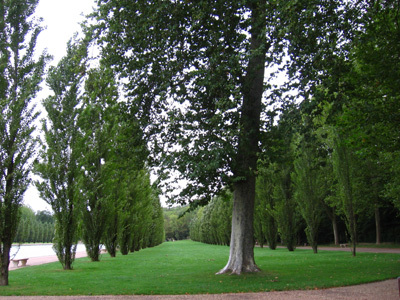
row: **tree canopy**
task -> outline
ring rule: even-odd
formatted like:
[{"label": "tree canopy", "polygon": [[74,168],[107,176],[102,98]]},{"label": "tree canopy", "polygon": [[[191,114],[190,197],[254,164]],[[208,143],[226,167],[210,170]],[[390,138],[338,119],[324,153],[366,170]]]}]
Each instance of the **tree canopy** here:
[{"label": "tree canopy", "polygon": [[[292,220],[277,222],[281,231],[289,225],[287,238],[292,240],[297,217],[291,213],[294,207],[292,173],[295,169],[299,181],[301,155],[289,151],[293,134],[303,134],[300,124],[303,120],[286,115],[286,120],[298,126],[293,130],[286,127],[289,136],[280,136],[281,141],[275,144],[281,151],[270,150],[273,119],[280,111],[268,113],[267,105],[278,100],[282,111],[297,104],[287,104],[294,100],[302,101],[314,118],[327,114],[324,125],[337,127],[344,142],[342,149],[337,142],[333,153],[349,153],[356,149],[347,149],[353,135],[346,123],[353,109],[349,109],[363,93],[359,86],[355,70],[366,60],[359,50],[369,43],[360,43],[362,39],[375,38],[377,44],[384,46],[372,28],[390,36],[396,29],[396,14],[392,2],[340,1],[140,1],[127,2],[98,0],[97,29],[103,61],[114,69],[124,83],[126,99],[131,110],[138,120],[149,144],[152,163],[160,169],[164,179],[172,175],[187,180],[187,185],[174,201],[182,203],[206,204],[226,186],[234,191],[230,261],[223,270],[239,274],[243,271],[256,271],[249,245],[253,244],[253,217],[257,164],[262,144],[263,154],[279,156],[275,172],[281,176],[274,179],[282,184],[273,192],[276,199],[282,199],[271,212],[276,216],[291,215]],[[289,82],[277,90],[273,84],[274,75],[264,72],[277,69],[287,72]],[[352,175],[338,171],[347,169],[343,155],[338,158],[337,175]],[[350,212],[351,204],[344,208],[349,224],[354,224],[355,213]],[[394,20],[388,27],[394,29],[385,31],[378,25],[388,20]],[[338,177],[338,187],[343,188],[345,181]],[[354,225],[349,225],[349,230],[355,240]],[[293,159],[297,157],[297,170],[293,166]],[[279,130],[286,130],[283,121]],[[260,136],[260,130],[266,130],[265,135]]]}]

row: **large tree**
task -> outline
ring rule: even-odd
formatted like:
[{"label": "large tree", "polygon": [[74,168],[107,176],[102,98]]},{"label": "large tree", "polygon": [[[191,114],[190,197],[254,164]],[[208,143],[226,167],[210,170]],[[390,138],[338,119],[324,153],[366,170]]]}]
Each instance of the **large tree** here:
[{"label": "large tree", "polygon": [[180,195],[180,202],[206,203],[226,185],[234,190],[231,248],[229,262],[219,273],[235,273],[259,271],[254,259],[253,217],[257,160],[265,67],[272,64],[276,57],[273,51],[280,52],[281,45],[274,44],[275,2],[252,0],[240,1],[134,1],[99,0],[98,23],[101,30],[100,37],[103,41],[103,57],[125,80],[128,99],[135,114],[141,122],[145,133],[151,135],[150,142],[156,162],[161,163],[162,170],[173,170],[178,177],[187,179],[187,185]]},{"label": "large tree", "polygon": [[47,83],[53,94],[43,101],[43,105],[47,113],[47,120],[43,120],[43,129],[45,140],[41,154],[41,160],[36,166],[36,173],[41,176],[42,180],[36,183],[41,197],[53,208],[56,225],[54,248],[59,260],[65,270],[72,269],[72,264],[75,258],[76,247],[78,239],[79,202],[77,184],[80,171],[77,161],[80,152],[77,141],[79,133],[77,122],[80,109],[82,90],[81,84],[86,71],[87,44],[71,40],[68,44],[66,56],[60,60],[57,66],[50,69],[47,79]]},{"label": "large tree", "polygon": [[79,115],[78,121],[78,125],[80,129],[80,135],[78,140],[79,156],[77,159],[80,171],[79,178],[77,186],[80,192],[79,197],[82,207],[82,238],[88,254],[92,261],[99,261],[101,245],[102,239],[108,218],[110,205],[107,205],[107,188],[108,178],[111,174],[106,166],[109,162],[109,154],[115,138],[113,129],[115,121],[113,115],[117,106],[118,91],[111,71],[101,68],[89,70],[85,83],[85,93],[82,100],[82,109]]},{"label": "large tree", "polygon": [[37,118],[32,102],[39,89],[39,85],[43,79],[45,63],[47,59],[47,55],[41,55],[39,59],[34,58],[35,47],[37,38],[42,29],[39,21],[32,17],[38,3],[34,0],[1,0],[0,5],[0,273],[0,285],[8,285],[9,252],[18,227],[19,215],[19,209],[23,200],[23,195],[27,188],[30,181],[29,177],[36,142],[33,135],[34,127],[33,121]]}]

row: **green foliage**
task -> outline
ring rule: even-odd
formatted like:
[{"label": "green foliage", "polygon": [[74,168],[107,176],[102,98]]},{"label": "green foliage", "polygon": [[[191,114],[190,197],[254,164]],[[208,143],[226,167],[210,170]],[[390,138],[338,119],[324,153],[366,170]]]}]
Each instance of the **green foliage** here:
[{"label": "green foliage", "polygon": [[271,167],[267,167],[261,162],[259,162],[260,165],[258,169],[259,171],[256,184],[256,192],[255,215],[254,223],[255,231],[255,239],[262,248],[264,244],[268,243],[269,248],[273,250],[276,249],[278,236],[278,231],[277,224],[272,212],[273,212],[275,205],[275,200],[273,196],[273,191],[274,187],[273,180],[273,171]]},{"label": "green foliage", "polygon": [[54,218],[52,214],[50,212],[46,210],[41,210],[43,211],[37,211],[36,213],[36,217],[37,221],[44,223],[49,223],[54,224]]},{"label": "green foliage", "polygon": [[[127,254],[131,250],[137,249],[162,242],[163,228],[160,225],[160,216],[155,207],[159,206],[159,199],[155,189],[150,184],[148,173],[144,168],[144,164],[147,151],[143,139],[143,134],[130,114],[124,102],[113,102],[106,106],[109,113],[104,116],[109,131],[107,134],[108,138],[103,150],[104,156],[103,175],[101,179],[101,186],[104,190],[104,210],[108,215],[103,236],[103,240],[109,253],[114,255],[118,244],[123,254]],[[158,217],[153,219],[154,223],[149,222],[152,215]],[[139,221],[143,221],[143,228],[138,225]],[[142,216],[143,220],[139,220]]]},{"label": "green foliage", "polygon": [[324,173],[319,163],[317,153],[316,155],[318,145],[315,140],[307,141],[305,137],[299,136],[299,140],[295,142],[298,148],[296,152],[298,153],[296,158],[294,161],[294,171],[291,176],[294,184],[294,197],[297,202],[299,210],[307,225],[306,232],[308,242],[312,247],[315,253],[317,253],[318,233],[322,218],[324,198],[326,194],[324,182]]},{"label": "green foliage", "polygon": [[23,206],[20,209],[20,222],[19,222],[16,236],[14,240],[15,243],[49,243],[53,241],[54,235],[54,219],[52,215],[47,211],[40,211],[35,214],[29,207]]},{"label": "green foliage", "polygon": [[274,185],[273,196],[275,200],[275,205],[271,212],[277,223],[279,233],[283,244],[287,247],[289,251],[294,251],[297,244],[297,236],[299,216],[296,202],[293,195],[293,187],[290,175],[291,173],[291,168],[289,167],[284,168],[280,166],[274,166],[275,170],[274,179],[275,184]]},{"label": "green foliage", "polygon": [[[282,6],[283,20],[288,26],[286,31],[282,33],[289,43],[288,52],[291,58],[288,67],[290,80],[299,90],[299,94],[305,98],[303,104],[312,106],[308,111],[317,126],[324,131],[323,143],[333,152],[329,162],[335,166],[335,178],[328,196],[331,208],[338,210],[347,223],[350,239],[356,242],[357,236],[356,227],[361,225],[365,228],[365,221],[375,215],[376,231],[376,242],[380,243],[380,215],[385,207],[396,206],[398,197],[388,191],[395,188],[399,176],[392,166],[397,163],[387,158],[396,157],[399,148],[397,135],[393,134],[399,126],[399,92],[398,75],[399,57],[393,54],[399,52],[398,36],[399,32],[399,5],[398,1],[364,2],[322,1],[289,1]],[[326,138],[330,131],[331,137]]]},{"label": "green foliage", "polygon": [[[400,44],[397,38],[400,33],[399,23],[400,19],[398,12],[400,3],[393,1],[384,1],[380,3],[370,3],[363,20],[364,28],[359,34],[354,44],[353,55],[353,69],[352,78],[356,85],[356,89],[351,93],[352,101],[344,112],[345,127],[352,132],[351,142],[356,148],[357,153],[363,160],[367,157],[372,160],[374,167],[379,173],[373,175],[386,183],[378,185],[378,199],[374,198],[374,203],[380,207],[385,206],[387,200],[391,201],[395,207],[399,208],[399,200],[397,191],[399,176],[397,165],[399,152],[399,138],[394,134],[399,126],[400,96],[399,81],[400,59],[396,54],[400,49]],[[381,168],[383,161],[385,166]]]},{"label": "green foliage", "polygon": [[107,156],[103,165],[104,175],[101,183],[104,189],[104,206],[101,212],[107,217],[103,238],[107,249],[114,257],[118,245],[122,254],[126,255],[130,252],[137,251],[144,248],[156,246],[164,241],[164,230],[163,215],[158,193],[155,187],[151,185],[149,172],[145,169],[143,156],[146,151],[141,138],[141,132],[134,123],[127,123],[129,115],[124,111],[125,107],[121,102],[112,116],[115,123],[113,130],[112,142],[106,149]]},{"label": "green foliage", "polygon": [[167,241],[174,240],[179,240],[188,239],[190,235],[189,232],[189,227],[192,217],[193,213],[187,212],[188,208],[189,207],[185,206],[181,207],[163,208],[164,218],[164,223],[165,237]]},{"label": "green foliage", "polygon": [[399,265],[398,254],[361,253],[355,258],[342,251],[322,251],[317,255],[313,255],[312,251],[297,249],[294,253],[281,249],[274,250],[255,248],[255,258],[264,271],[253,274],[245,274],[244,276],[214,275],[216,268],[224,264],[230,248],[223,246],[208,245],[190,241],[180,241],[172,243],[164,243],[160,246],[117,258],[112,258],[105,254],[100,263],[92,264],[89,258],[76,259],[75,265],[78,270],[71,272],[58,272],[56,263],[19,269],[11,272],[11,285],[6,289],[0,289],[0,296],[11,295],[49,295],[53,296],[68,295],[157,295],[214,294],[225,293],[282,291],[303,289],[311,290],[331,287],[352,285],[394,278],[398,275]]},{"label": "green foliage", "polygon": [[225,191],[220,195],[212,199],[212,200],[207,206],[199,208],[192,213],[191,212],[190,231],[190,237],[192,240],[210,244],[223,245],[230,245],[232,222],[232,208],[233,202],[232,195],[229,191]]},{"label": "green foliage", "polygon": [[[167,178],[173,173],[188,182],[179,197],[170,200],[185,203],[196,201],[205,204],[225,186],[234,184],[233,176],[242,177],[250,170],[239,163],[251,161],[241,156],[250,154],[254,170],[255,168],[262,93],[264,64],[271,64],[275,58],[265,59],[264,32],[254,33],[263,30],[262,25],[267,19],[273,21],[274,3],[267,8],[265,3],[255,2],[219,1],[211,5],[206,1],[165,1],[157,4],[144,1],[121,3],[117,1],[99,1],[96,32],[99,32],[103,60],[112,66],[120,76],[127,79],[123,81],[128,92],[126,98],[132,111],[150,139],[152,161]],[[238,149],[239,133],[243,148]],[[268,34],[273,41],[273,29]],[[250,40],[252,33],[256,38]],[[277,51],[276,56],[280,56],[281,52]],[[258,38],[257,44],[251,45]],[[269,14],[270,19],[263,16]]]},{"label": "green foliage", "polygon": [[390,166],[390,170],[392,175],[390,181],[385,185],[384,194],[385,196],[391,199],[395,207],[400,211],[400,196],[399,198],[400,192],[400,153],[397,152],[393,153],[388,153],[383,155],[383,159],[385,159],[386,165]]},{"label": "green foliage", "polygon": [[342,136],[336,135],[334,138],[334,164],[336,175],[338,179],[340,188],[340,195],[344,216],[345,214],[346,225],[350,235],[350,239],[353,246],[352,250],[354,256],[355,254],[355,245],[357,241],[357,231],[355,215],[356,215],[355,208],[356,210],[356,202],[354,191],[355,179],[353,175],[355,170],[354,159],[350,149],[348,149],[344,143]]},{"label": "green foliage", "polygon": [[145,247],[152,247],[157,246],[161,244],[165,241],[164,218],[164,213],[159,199],[159,195],[153,190],[151,196],[152,211],[150,220],[152,221],[145,225],[149,226],[147,233]]},{"label": "green foliage", "polygon": [[79,206],[79,196],[80,192],[76,184],[79,178],[80,168],[77,160],[80,152],[79,145],[79,136],[78,117],[81,110],[80,104],[82,91],[81,84],[85,73],[87,54],[87,43],[70,40],[67,47],[67,55],[61,59],[57,66],[50,68],[47,83],[54,94],[42,101],[47,113],[47,120],[43,120],[42,128],[45,140],[41,152],[41,160],[36,165],[36,174],[40,175],[42,180],[35,183],[42,197],[53,209],[56,222],[56,228],[54,248],[61,263],[65,269],[71,269],[78,240]]},{"label": "green foliage", "polygon": [[85,92],[82,101],[82,107],[78,119],[78,125],[80,129],[78,141],[78,145],[80,153],[77,159],[80,167],[80,172],[77,187],[80,191],[79,196],[82,207],[82,238],[86,247],[89,256],[94,261],[98,261],[100,253],[101,243],[108,217],[106,189],[105,185],[108,177],[106,164],[110,158],[110,142],[113,138],[115,124],[112,117],[116,110],[115,108],[118,97],[117,86],[114,79],[113,74],[109,69],[89,69],[85,83]]},{"label": "green foliage", "polygon": [[22,203],[24,193],[30,182],[29,175],[31,171],[31,165],[35,155],[35,146],[37,141],[33,136],[34,122],[38,115],[32,102],[40,88],[39,86],[44,76],[44,70],[48,57],[44,54],[35,59],[35,48],[37,38],[42,29],[39,21],[32,17],[39,1],[17,0],[19,1],[1,1],[0,6],[0,258],[0,266],[1,272],[0,285],[8,285],[9,250],[17,232],[19,219],[19,209]]}]

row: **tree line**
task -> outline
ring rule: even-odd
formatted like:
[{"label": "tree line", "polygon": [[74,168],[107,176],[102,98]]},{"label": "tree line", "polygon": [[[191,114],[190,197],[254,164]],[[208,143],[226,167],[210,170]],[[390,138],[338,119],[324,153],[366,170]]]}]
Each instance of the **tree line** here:
[{"label": "tree line", "polygon": [[113,72],[103,66],[91,67],[88,52],[91,41],[89,33],[82,39],[72,38],[67,46],[67,55],[61,59],[57,66],[50,67],[46,80],[53,94],[42,102],[48,117],[42,120],[42,130],[44,137],[40,154],[34,167],[34,172],[42,178],[35,182],[41,196],[54,210],[55,228],[54,248],[59,259],[65,269],[71,269],[78,240],[82,240],[92,261],[99,261],[101,245],[105,244],[107,250],[113,258],[118,248],[123,255],[162,243],[164,239],[163,214],[157,188],[150,183],[150,173],[145,164],[147,151],[143,135],[120,96]]},{"label": "tree line", "polygon": [[35,213],[32,209],[26,206],[22,206],[20,209],[20,220],[14,241],[14,243],[50,243],[53,241],[55,228],[54,219],[50,212],[46,211],[39,211]]},{"label": "tree line", "polygon": [[[67,45],[67,54],[54,66],[46,68],[52,57],[45,51],[38,56],[35,52],[37,37],[43,29],[40,19],[33,17],[38,1],[10,0],[0,2],[0,274],[0,285],[8,285],[8,277],[11,245],[15,240],[32,242],[52,238],[56,254],[64,269],[72,269],[78,239],[82,239],[92,260],[99,260],[100,246],[104,243],[111,256],[115,256],[117,247],[124,254],[160,244],[164,240],[163,219],[158,190],[150,181],[150,172],[146,164],[147,151],[142,132],[119,90],[111,70],[88,55],[88,48],[92,40],[89,33],[83,38],[73,37]],[[31,218],[25,218],[25,211],[21,209],[24,193],[32,181],[30,175],[33,171],[41,178],[35,182],[41,196],[53,209],[54,224],[53,239],[50,233],[50,225],[45,226]],[[46,114],[42,120],[42,136],[38,135],[36,126],[39,115],[34,100],[44,79],[52,94],[41,102]]]},{"label": "tree line", "polygon": [[[259,159],[256,193],[254,224],[254,242],[261,246],[268,244],[271,249],[275,249],[278,244],[284,244],[291,252],[299,245],[309,244],[317,254],[318,244],[347,244],[365,242],[379,244],[383,242],[399,243],[400,229],[399,213],[395,200],[386,193],[389,183],[382,179],[391,177],[391,161],[386,164],[381,160],[372,163],[370,158],[366,160],[362,153],[367,150],[354,147],[351,143],[339,144],[336,134],[337,128],[321,124],[319,116],[312,120],[310,109],[315,109],[317,99],[290,106],[283,110],[279,120],[271,129],[267,137],[270,148],[265,150],[267,159]],[[209,204],[190,213],[190,239],[213,244],[230,245],[232,195],[224,196],[215,197]],[[346,188],[351,190],[352,198],[347,199]],[[371,163],[379,165],[379,169],[371,169]]]}]

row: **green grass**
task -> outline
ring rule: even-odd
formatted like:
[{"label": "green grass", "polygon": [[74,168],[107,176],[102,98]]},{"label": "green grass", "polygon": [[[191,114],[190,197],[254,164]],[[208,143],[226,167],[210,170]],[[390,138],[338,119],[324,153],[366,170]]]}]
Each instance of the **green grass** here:
[{"label": "green grass", "polygon": [[255,248],[256,261],[262,272],[254,274],[234,275],[213,275],[226,264],[230,248],[223,246],[213,246],[190,241],[164,243],[158,247],[146,249],[126,256],[118,255],[115,259],[103,254],[101,262],[91,262],[86,258],[76,260],[73,271],[62,271],[60,263],[54,263],[23,268],[10,272],[10,286],[0,288],[0,295],[81,295],[158,294],[189,294],[239,292],[254,292],[279,290],[310,289],[349,285],[394,278],[400,275],[400,254],[390,254],[359,253],[353,258],[350,253],[337,251],[322,251],[314,255],[311,250],[298,249],[292,253],[284,249],[270,250],[266,248]]}]

